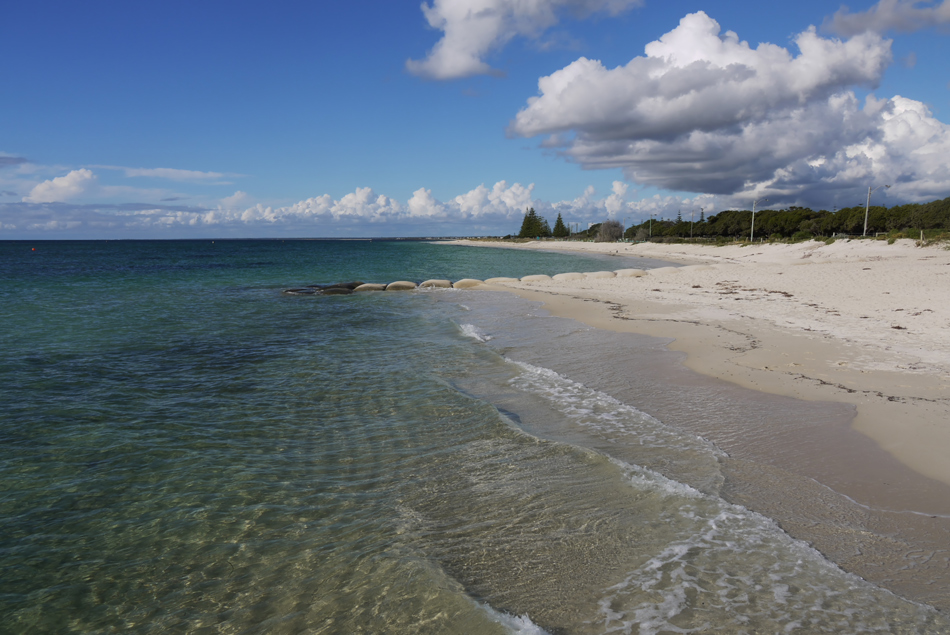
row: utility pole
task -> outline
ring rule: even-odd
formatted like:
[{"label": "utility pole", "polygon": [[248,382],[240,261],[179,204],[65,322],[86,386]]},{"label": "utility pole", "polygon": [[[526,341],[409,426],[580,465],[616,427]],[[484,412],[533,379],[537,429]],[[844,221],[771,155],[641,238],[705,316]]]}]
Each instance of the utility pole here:
[{"label": "utility pole", "polygon": [[[864,229],[863,236],[867,235],[868,220],[869,208],[871,193],[882,186],[879,186],[873,189],[869,185],[866,206],[866,210],[864,222]],[[884,187],[889,189],[891,185],[882,185]]]},{"label": "utility pole", "polygon": [[768,201],[767,197],[760,199],[755,199],[753,203],[752,216],[752,224],[750,232],[750,242],[752,242],[754,238],[754,225],[755,211],[756,205],[760,200],[764,201]]}]

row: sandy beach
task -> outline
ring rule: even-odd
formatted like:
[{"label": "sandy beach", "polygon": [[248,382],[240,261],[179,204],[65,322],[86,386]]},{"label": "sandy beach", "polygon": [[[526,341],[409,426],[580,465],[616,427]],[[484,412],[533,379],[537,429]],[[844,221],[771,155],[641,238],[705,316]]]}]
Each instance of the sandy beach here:
[{"label": "sandy beach", "polygon": [[[950,251],[943,246],[917,247],[913,241],[839,240],[829,245],[815,240],[801,243],[721,246],[555,242],[512,244],[457,241],[462,244],[548,250],[570,250],[624,257],[661,259],[681,265],[639,272],[628,260],[602,275],[571,275],[491,284],[541,302],[554,315],[572,318],[594,327],[668,338],[668,349],[685,354],[684,365],[701,374],[764,393],[811,401],[850,404],[855,414],[849,426],[825,430],[803,424],[800,430],[776,430],[773,448],[758,448],[758,459],[820,484],[852,503],[878,527],[877,533],[895,541],[874,559],[827,554],[845,568],[907,596],[948,608],[939,598],[950,586],[950,315]],[[768,510],[760,495],[757,508],[780,522],[789,532],[822,548],[821,513],[804,522],[783,511],[780,499]],[[728,452],[745,452],[742,439],[717,438],[717,430],[697,430]]]}]

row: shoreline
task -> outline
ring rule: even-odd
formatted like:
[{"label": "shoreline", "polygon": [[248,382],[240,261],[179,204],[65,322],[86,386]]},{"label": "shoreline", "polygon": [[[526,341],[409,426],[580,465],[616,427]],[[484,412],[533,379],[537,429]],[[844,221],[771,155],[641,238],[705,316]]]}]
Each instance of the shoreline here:
[{"label": "shoreline", "polygon": [[[796,429],[778,428],[770,443],[725,437],[712,427],[695,431],[731,454],[755,457],[726,497],[774,519],[790,534],[813,545],[839,566],[905,597],[948,611],[950,512],[950,384],[950,251],[933,248],[842,241],[842,245],[818,243],[746,247],[705,247],[673,245],[567,244],[565,250],[678,261],[685,266],[658,268],[638,277],[588,277],[496,283],[478,288],[510,292],[543,305],[550,315],[573,319],[596,329],[661,337],[687,369],[743,389],[806,401],[845,404],[855,413],[849,425],[821,427],[804,420]],[[852,536],[850,548],[833,536],[842,529]],[[527,244],[513,247],[551,250],[551,244]],[[795,498],[794,511],[782,503]],[[838,502],[825,500],[822,487]],[[786,483],[782,474],[799,484]]]},{"label": "shoreline", "polygon": [[[651,270],[642,277],[583,278],[571,280],[496,283],[490,286],[543,302],[554,315],[569,317],[595,327],[674,339],[667,347],[686,354],[685,365],[692,370],[759,391],[813,401],[839,401],[853,405],[858,410],[852,426],[917,473],[950,485],[950,462],[945,459],[950,443],[950,383],[950,252],[939,248],[916,248],[909,245],[858,244],[828,245],[813,243],[741,247],[647,244],[548,243],[493,246],[600,253],[674,261],[685,265]],[[875,269],[891,268],[885,279],[870,277],[862,283],[875,285],[877,289],[862,300],[859,275]],[[590,311],[596,302],[610,308],[605,311]],[[479,243],[452,241],[456,244],[486,246]],[[921,271],[920,260],[927,260],[926,273]]]}]

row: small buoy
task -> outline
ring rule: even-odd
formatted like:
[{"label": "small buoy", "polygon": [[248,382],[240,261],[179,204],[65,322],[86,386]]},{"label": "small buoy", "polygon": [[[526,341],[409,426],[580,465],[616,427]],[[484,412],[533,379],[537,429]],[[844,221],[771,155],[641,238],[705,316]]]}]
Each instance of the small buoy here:
[{"label": "small buoy", "polygon": [[34,248],[32,248],[32,251],[36,251],[36,249]]}]

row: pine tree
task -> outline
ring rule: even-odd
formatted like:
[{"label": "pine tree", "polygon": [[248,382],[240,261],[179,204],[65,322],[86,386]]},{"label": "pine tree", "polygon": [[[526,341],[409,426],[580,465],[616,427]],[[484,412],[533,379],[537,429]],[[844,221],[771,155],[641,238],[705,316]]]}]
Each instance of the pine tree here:
[{"label": "pine tree", "polygon": [[682,221],[681,211],[679,209],[678,211],[676,221],[677,223],[681,223]]},{"label": "pine tree", "polygon": [[524,238],[547,237],[551,236],[551,231],[546,219],[539,217],[533,207],[529,208],[526,213],[519,236],[519,238]]},{"label": "pine tree", "polygon": [[537,236],[544,237],[552,237],[552,231],[549,224],[547,220],[539,216],[540,226],[540,230]]},{"label": "pine tree", "polygon": [[570,232],[563,222],[560,212],[557,217],[553,231],[553,236],[556,238],[562,238],[570,236]]},{"label": "pine tree", "polygon": [[701,214],[700,217],[699,222],[705,222],[704,213],[705,212],[701,210]]},{"label": "pine tree", "polygon": [[533,209],[527,210],[518,236],[520,238],[529,238],[533,236],[535,216],[534,210]]}]

